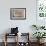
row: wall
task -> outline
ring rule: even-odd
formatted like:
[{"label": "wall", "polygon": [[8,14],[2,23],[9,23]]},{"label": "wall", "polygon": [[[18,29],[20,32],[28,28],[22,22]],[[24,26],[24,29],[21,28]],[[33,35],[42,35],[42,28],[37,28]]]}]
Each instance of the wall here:
[{"label": "wall", "polygon": [[[19,32],[29,32],[31,37],[32,35],[32,31],[31,26],[32,24],[36,24],[36,0],[0,0],[0,34],[3,34],[5,32],[10,32],[10,30],[7,30],[12,27],[17,27],[15,26],[19,27]],[[10,20],[10,8],[26,8],[26,20]]]}]

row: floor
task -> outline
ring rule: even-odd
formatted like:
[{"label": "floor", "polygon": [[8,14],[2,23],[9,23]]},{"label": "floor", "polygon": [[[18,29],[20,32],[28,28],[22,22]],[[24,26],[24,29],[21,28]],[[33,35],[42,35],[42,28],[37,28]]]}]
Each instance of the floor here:
[{"label": "floor", "polygon": [[[8,43],[8,45],[6,46],[15,46],[15,43]],[[33,43],[29,43],[32,45],[29,46],[37,46],[37,44],[32,42]],[[4,43],[0,43],[0,46],[4,46]],[[46,46],[46,43],[43,43],[45,44],[40,46]],[[23,46],[22,44],[21,46]],[[24,46],[25,46],[25,45],[24,44]]]}]

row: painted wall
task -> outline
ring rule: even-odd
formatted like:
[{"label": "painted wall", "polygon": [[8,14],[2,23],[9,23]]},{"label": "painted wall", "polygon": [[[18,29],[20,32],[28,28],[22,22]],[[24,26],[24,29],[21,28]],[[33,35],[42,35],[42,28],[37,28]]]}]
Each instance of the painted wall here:
[{"label": "painted wall", "polygon": [[[36,24],[36,0],[0,0],[0,34],[2,34],[6,32],[10,32],[9,28],[13,27],[17,27],[15,26],[19,27],[19,32],[29,32],[30,33],[30,37],[32,37],[32,31],[33,33],[31,26],[32,24]],[[26,20],[10,20],[10,8],[26,8]],[[1,38],[1,37],[0,36],[0,38]]]}]

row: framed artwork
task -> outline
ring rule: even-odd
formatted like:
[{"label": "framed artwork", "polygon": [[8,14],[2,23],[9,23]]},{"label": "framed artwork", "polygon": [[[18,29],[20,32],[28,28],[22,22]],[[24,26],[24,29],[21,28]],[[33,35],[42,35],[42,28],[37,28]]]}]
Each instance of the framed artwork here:
[{"label": "framed artwork", "polygon": [[26,18],[26,8],[10,8],[10,19],[13,20],[25,20]]},{"label": "framed artwork", "polygon": [[40,17],[44,17],[42,18],[46,17],[46,0],[38,0],[37,3],[37,15]]},{"label": "framed artwork", "polygon": [[46,24],[46,0],[37,0],[36,3],[37,3],[36,6],[37,13],[36,16],[36,23],[37,25],[41,25],[45,26]]}]

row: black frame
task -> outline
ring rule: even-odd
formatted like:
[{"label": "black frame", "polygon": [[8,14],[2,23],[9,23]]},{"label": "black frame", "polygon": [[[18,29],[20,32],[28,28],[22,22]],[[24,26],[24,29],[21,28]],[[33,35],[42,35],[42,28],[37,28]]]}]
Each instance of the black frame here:
[{"label": "black frame", "polygon": [[[25,20],[26,18],[26,8],[10,8],[10,19],[13,20]],[[12,11],[11,10],[13,9],[24,9],[25,11],[25,17],[23,18],[16,18],[18,19],[14,18],[16,19],[12,18]]]}]

